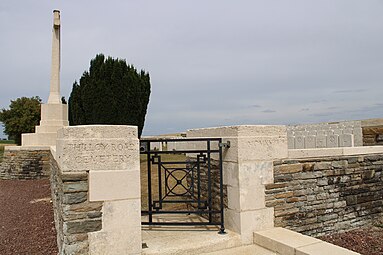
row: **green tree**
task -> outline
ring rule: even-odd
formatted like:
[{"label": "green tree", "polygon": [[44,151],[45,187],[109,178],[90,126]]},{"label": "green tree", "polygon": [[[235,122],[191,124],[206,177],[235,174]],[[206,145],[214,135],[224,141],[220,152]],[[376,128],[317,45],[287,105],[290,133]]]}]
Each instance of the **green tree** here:
[{"label": "green tree", "polygon": [[149,74],[142,70],[139,72],[131,65],[127,65],[126,61],[121,59],[116,59],[99,54],[95,58],[91,60],[89,71],[85,71],[79,81],[75,81],[68,102],[70,125],[105,124],[126,125],[133,125],[138,126],[139,137],[141,135],[143,128],[151,91],[150,80]]},{"label": "green tree", "polygon": [[41,99],[37,96],[32,98],[23,97],[12,100],[10,104],[9,109],[2,109],[0,112],[0,120],[4,126],[4,133],[8,135],[12,139],[14,139],[17,144],[21,145],[21,133],[33,133],[35,130],[35,126],[39,124],[40,118]]}]

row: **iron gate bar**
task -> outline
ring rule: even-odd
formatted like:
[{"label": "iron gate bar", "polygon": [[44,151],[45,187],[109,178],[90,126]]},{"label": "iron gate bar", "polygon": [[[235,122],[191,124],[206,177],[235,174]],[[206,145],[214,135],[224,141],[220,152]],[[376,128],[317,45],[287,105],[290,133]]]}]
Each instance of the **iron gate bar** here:
[{"label": "iron gate bar", "polygon": [[[147,159],[148,191],[148,211],[143,210],[141,215],[148,215],[148,222],[142,222],[143,225],[219,225],[221,234],[225,233],[224,229],[224,213],[223,194],[222,147],[229,148],[231,145],[222,143],[222,138],[187,138],[173,139],[142,139],[141,144],[146,146],[141,148],[141,154],[145,154]],[[207,215],[209,221],[203,222],[153,222],[153,214],[188,214]],[[165,142],[185,142],[206,142],[206,149],[199,149],[189,150],[185,149],[168,151],[152,150],[151,143],[162,143]],[[219,210],[213,210],[212,192],[211,159],[211,154],[218,154],[219,182],[219,195],[220,199],[219,204]],[[161,156],[165,154],[196,154],[196,160],[176,161],[167,161],[163,162]],[[201,200],[201,164],[204,164],[207,169],[207,200]],[[195,210],[163,210],[163,204],[174,204],[176,203],[187,203],[191,205],[196,204]],[[153,200],[152,185],[152,166],[157,165],[158,179],[158,200]],[[211,142],[216,142],[218,149],[211,150]],[[178,165],[185,165],[185,167],[166,167],[166,165]],[[183,176],[179,177],[175,175],[177,171],[183,172]],[[212,216],[219,214],[219,220],[213,220]],[[167,198],[181,197],[186,199],[167,199]],[[172,187],[169,180],[176,183]],[[197,199],[195,199],[195,189],[197,189]],[[177,192],[182,188],[182,193]],[[188,185],[184,185],[185,179]],[[166,190],[162,194],[162,188]],[[163,173],[164,179],[161,178]],[[175,191],[178,186],[179,188]]]}]

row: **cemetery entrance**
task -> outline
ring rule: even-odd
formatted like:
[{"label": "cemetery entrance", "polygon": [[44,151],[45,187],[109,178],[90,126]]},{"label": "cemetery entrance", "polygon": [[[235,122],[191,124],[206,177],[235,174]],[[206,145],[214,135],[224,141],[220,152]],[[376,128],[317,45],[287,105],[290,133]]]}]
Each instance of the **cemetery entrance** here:
[{"label": "cemetery entrance", "polygon": [[[222,143],[222,138],[178,138],[176,139],[141,139],[140,144],[141,157],[142,207],[142,225],[178,225],[182,226],[193,225],[217,225],[220,229],[220,233],[224,233],[224,202],[222,168],[222,148],[228,145]],[[181,220],[193,216],[199,220]],[[181,216],[179,217],[169,217],[173,220],[167,220],[167,216]]]}]

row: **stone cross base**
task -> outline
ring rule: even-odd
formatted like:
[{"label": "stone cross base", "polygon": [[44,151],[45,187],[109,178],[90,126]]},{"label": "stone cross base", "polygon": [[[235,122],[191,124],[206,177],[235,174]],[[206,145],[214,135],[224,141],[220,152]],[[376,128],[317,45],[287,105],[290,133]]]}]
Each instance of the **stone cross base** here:
[{"label": "stone cross base", "polygon": [[69,126],[68,117],[68,108],[66,104],[41,104],[41,117],[40,126],[36,126],[35,133],[26,134],[22,134],[22,146],[55,146],[57,137],[57,130],[65,126]]}]

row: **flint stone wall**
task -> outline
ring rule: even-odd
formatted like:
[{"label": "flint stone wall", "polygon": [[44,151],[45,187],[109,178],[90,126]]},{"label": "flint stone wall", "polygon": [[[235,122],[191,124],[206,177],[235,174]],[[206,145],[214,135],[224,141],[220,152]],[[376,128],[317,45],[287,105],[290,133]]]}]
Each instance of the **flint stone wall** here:
[{"label": "flint stone wall", "polygon": [[274,207],[274,223],[276,227],[284,227],[307,235],[316,236],[347,230],[362,226],[373,224],[375,220],[383,216],[383,179],[382,175],[383,163],[383,153],[367,155],[297,159],[274,161],[274,183],[266,185],[266,207]]},{"label": "flint stone wall", "polygon": [[50,172],[49,162],[50,154],[49,148],[38,148],[13,146],[10,149],[6,147],[2,161],[0,164],[0,179],[34,179],[49,178]]},{"label": "flint stone wall", "polygon": [[51,156],[50,160],[51,172],[51,187],[54,210],[54,214],[57,236],[57,241],[60,255],[64,255],[69,254],[73,255],[88,254],[89,250],[88,233],[101,230],[102,226],[102,214],[101,210],[104,202],[89,202],[88,197],[89,188],[88,185],[88,174],[86,171],[71,173],[62,173],[59,168],[55,159]]}]

